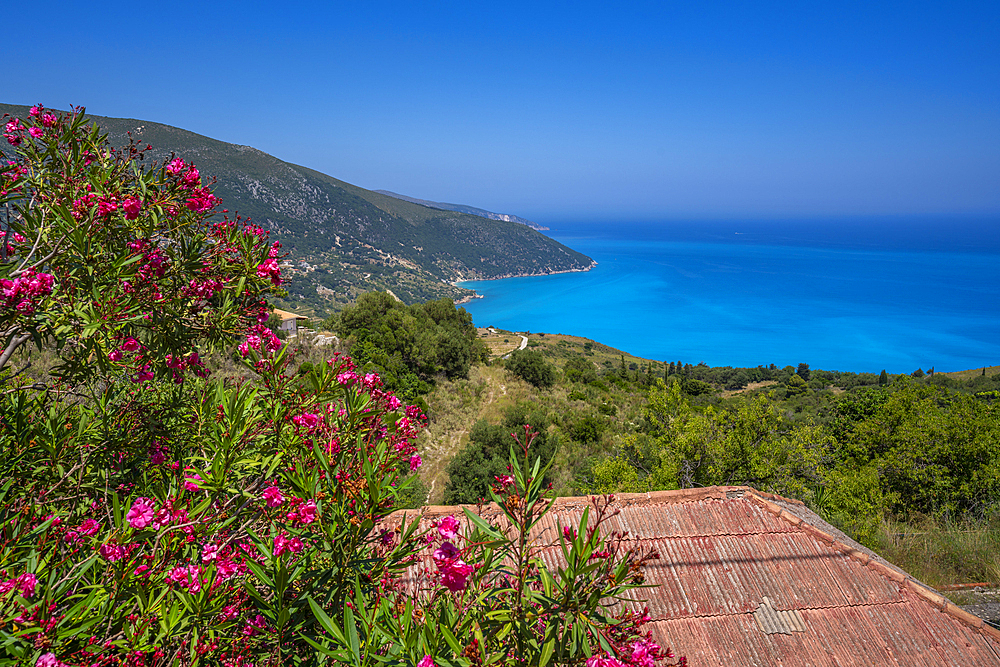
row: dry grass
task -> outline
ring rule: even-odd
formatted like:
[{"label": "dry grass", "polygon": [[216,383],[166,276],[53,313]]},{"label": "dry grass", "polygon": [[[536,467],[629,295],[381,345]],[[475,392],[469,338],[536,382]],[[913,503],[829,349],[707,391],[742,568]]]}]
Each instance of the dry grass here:
[{"label": "dry grass", "polygon": [[779,383],[775,381],[772,380],[768,381],[752,382],[742,389],[734,390],[726,390],[721,393],[721,398],[726,398],[770,386],[773,386]]},{"label": "dry grass", "polygon": [[[502,365],[473,366],[467,380],[439,381],[432,392],[426,396],[431,423],[419,437],[418,444],[423,461],[419,476],[428,489],[428,504],[440,504],[448,481],[447,467],[454,456],[469,442],[468,433],[472,426],[482,418],[493,424],[501,422],[508,408],[520,403],[530,403],[543,408],[550,422],[549,437],[557,437],[560,442],[550,474],[555,495],[573,494],[573,473],[587,458],[612,449],[621,432],[634,428],[640,417],[643,398],[642,393],[628,393],[617,390],[613,394],[591,387],[558,384],[549,390],[539,390],[506,372]],[[584,443],[577,442],[567,435],[566,429],[582,417],[596,415],[604,422],[605,428],[598,442]],[[614,416],[601,416],[597,409],[600,404],[611,401],[617,407]],[[585,394],[585,399],[569,398],[571,391],[576,395]]]},{"label": "dry grass", "polygon": [[[983,367],[978,368],[953,372],[937,373],[958,380],[968,380],[983,374]],[[989,366],[985,368],[987,376],[991,376],[1000,372],[1000,366]]]},{"label": "dry grass", "polygon": [[538,392],[525,383],[510,376],[502,367],[478,365],[471,368],[468,380],[440,381],[431,393],[426,396],[431,422],[419,436],[418,443],[423,462],[420,472],[421,479],[428,489],[428,504],[440,504],[448,480],[446,469],[452,458],[468,441],[468,431],[481,418],[493,423],[500,421],[505,409],[522,401],[530,400]]},{"label": "dry grass", "polygon": [[995,515],[990,519],[977,522],[953,522],[928,518],[912,524],[890,521],[884,522],[877,536],[879,553],[888,560],[927,584],[936,587],[975,583],[1000,584],[1000,515]]},{"label": "dry grass", "polygon": [[488,329],[478,328],[477,333],[480,340],[485,343],[490,353],[491,358],[497,358],[507,354],[519,348],[522,341],[520,335],[510,332],[496,330],[495,334]]}]

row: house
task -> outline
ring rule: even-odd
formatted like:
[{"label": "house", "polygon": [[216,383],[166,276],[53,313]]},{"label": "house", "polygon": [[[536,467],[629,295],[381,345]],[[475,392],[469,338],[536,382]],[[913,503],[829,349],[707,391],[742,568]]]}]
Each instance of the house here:
[{"label": "house", "polygon": [[296,335],[298,323],[300,321],[308,320],[308,317],[275,308],[272,311],[273,314],[281,319],[279,330],[288,332],[292,335]]},{"label": "house", "polygon": [[[655,548],[662,557],[644,567],[645,581],[658,587],[632,590],[629,605],[637,612],[648,605],[654,639],[699,667],[743,666],[824,667],[863,665],[907,666],[933,664],[1000,667],[1000,632],[842,534],[801,503],[744,487],[712,487],[676,491],[615,495],[614,507],[620,511],[605,523],[604,531],[627,531],[639,546]],[[589,501],[585,498],[558,498],[533,535],[543,559],[552,567],[563,557],[555,541],[559,526],[577,525]],[[438,507],[420,509],[422,523],[451,513],[464,522],[461,507]],[[482,508],[484,519],[499,513],[495,505]]]}]

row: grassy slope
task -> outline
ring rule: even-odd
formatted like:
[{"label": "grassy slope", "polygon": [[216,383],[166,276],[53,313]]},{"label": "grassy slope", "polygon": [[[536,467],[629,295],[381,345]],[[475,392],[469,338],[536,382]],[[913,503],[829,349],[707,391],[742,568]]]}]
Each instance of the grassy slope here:
[{"label": "grassy slope", "polygon": [[[424,461],[419,475],[429,490],[428,504],[440,504],[447,481],[446,467],[458,451],[468,443],[468,430],[481,418],[495,424],[501,420],[505,409],[522,401],[544,406],[551,422],[550,432],[557,435],[561,442],[554,464],[554,488],[559,495],[572,493],[573,471],[586,459],[613,448],[616,437],[630,429],[640,418],[644,394],[633,387],[625,388],[609,386],[607,391],[560,382],[548,390],[540,390],[507,373],[498,360],[492,365],[474,366],[467,380],[439,383],[426,399],[430,408],[431,424],[420,437],[419,444]],[[527,334],[531,348],[542,351],[548,361],[561,368],[570,357],[582,355],[594,362],[596,368],[619,367],[623,354],[626,364],[635,363],[645,368],[647,361],[585,338],[555,334]],[[566,433],[575,421],[587,416],[596,416],[606,427],[597,443],[578,443]],[[481,338],[495,351],[495,359],[520,345],[520,334],[503,330],[492,336],[480,329]],[[616,406],[616,415],[601,415],[598,407],[608,402]],[[585,398],[569,398],[573,390],[585,394]]]},{"label": "grassy slope", "polygon": [[[983,374],[983,368],[943,373],[941,374],[957,380],[968,380]],[[987,366],[985,369],[985,376],[991,376],[1000,373],[1000,366]]]}]

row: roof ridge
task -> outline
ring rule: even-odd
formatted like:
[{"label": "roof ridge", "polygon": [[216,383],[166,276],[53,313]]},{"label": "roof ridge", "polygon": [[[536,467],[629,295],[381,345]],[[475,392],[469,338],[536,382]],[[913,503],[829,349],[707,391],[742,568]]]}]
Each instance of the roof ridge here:
[{"label": "roof ridge", "polygon": [[[725,500],[743,497],[747,492],[762,493],[746,486],[711,486],[663,491],[656,491],[636,493],[604,494],[591,494],[580,496],[560,496],[551,500],[551,509],[571,508],[575,506],[590,506],[594,497],[612,496],[615,502],[625,507],[659,504],[675,504],[708,500]],[[474,512],[480,506],[483,511],[500,512],[499,508],[493,501],[482,505],[470,504],[446,505],[426,505],[416,509],[397,510],[390,515],[402,514],[420,516],[424,518],[433,518],[461,512],[464,507]],[[789,501],[801,504],[801,501]],[[764,494],[778,498],[772,494]]]},{"label": "roof ridge", "polygon": [[876,554],[876,558],[843,543],[839,539],[779,506],[772,499],[777,498],[788,501],[782,497],[749,489],[748,495],[771,513],[810,534],[829,545],[836,550],[857,561],[863,566],[871,568],[880,574],[900,584],[943,612],[976,631],[989,637],[995,641],[1000,642],[1000,631],[988,624],[982,619],[960,608],[928,585],[901,571],[896,570]]}]

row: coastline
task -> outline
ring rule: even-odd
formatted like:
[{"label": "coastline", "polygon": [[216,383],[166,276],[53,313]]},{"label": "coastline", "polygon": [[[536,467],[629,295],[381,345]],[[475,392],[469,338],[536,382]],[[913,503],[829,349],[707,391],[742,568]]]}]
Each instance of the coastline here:
[{"label": "coastline", "polygon": [[523,273],[509,274],[488,278],[470,278],[451,282],[452,286],[460,287],[462,282],[483,281],[502,280],[502,279],[526,277],[538,277],[568,273],[585,272],[589,271],[598,265],[597,260],[591,260],[591,264],[583,268],[559,270],[555,271],[546,271],[531,273]]},{"label": "coastline", "polygon": [[[502,280],[510,278],[531,277],[537,277],[569,273],[587,272],[597,266],[598,262],[592,259],[590,264],[583,268],[554,271],[548,271],[533,273],[524,273],[505,275],[489,278],[478,278],[466,280],[453,281],[451,284],[456,287],[461,287],[461,282]],[[472,300],[484,298],[484,295],[476,293],[473,289],[473,294],[454,300],[456,306],[471,302]]]},{"label": "coastline", "polygon": [[457,306],[469,303],[475,299],[479,299],[484,298],[484,295],[477,293],[473,291],[473,294],[465,296],[459,299],[453,300],[454,304]]}]

